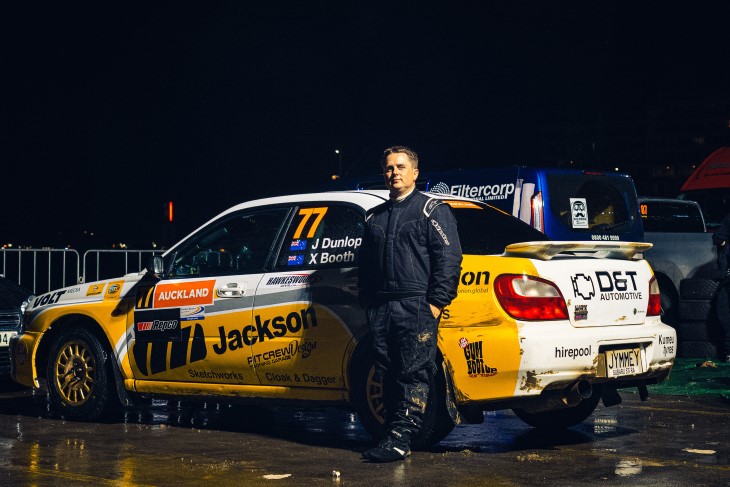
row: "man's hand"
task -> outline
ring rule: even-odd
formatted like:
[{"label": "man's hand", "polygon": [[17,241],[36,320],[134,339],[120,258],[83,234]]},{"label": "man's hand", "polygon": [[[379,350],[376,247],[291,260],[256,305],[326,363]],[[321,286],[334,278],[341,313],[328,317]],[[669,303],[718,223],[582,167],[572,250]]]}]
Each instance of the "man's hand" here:
[{"label": "man's hand", "polygon": [[434,305],[429,303],[429,304],[432,314],[434,318],[438,318],[439,317],[441,313],[441,309]]}]

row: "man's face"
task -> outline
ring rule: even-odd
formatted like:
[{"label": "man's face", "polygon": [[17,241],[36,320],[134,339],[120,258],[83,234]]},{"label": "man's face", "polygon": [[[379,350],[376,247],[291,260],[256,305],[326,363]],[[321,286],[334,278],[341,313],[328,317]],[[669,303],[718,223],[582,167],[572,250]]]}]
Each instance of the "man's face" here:
[{"label": "man's face", "polygon": [[387,156],[386,163],[383,169],[386,187],[390,190],[391,197],[398,197],[409,193],[415,186],[415,182],[418,176],[418,169],[414,168],[409,157],[404,153],[393,153]]}]

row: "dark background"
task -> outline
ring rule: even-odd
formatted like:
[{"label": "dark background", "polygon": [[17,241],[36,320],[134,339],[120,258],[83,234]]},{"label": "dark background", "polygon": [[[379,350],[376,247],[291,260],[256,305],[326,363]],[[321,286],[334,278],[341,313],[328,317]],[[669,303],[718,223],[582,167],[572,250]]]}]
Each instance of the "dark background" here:
[{"label": "dark background", "polygon": [[[694,2],[507,2],[458,1],[428,6],[422,2],[383,4],[364,2],[228,2],[63,3],[4,6],[0,12],[3,41],[2,174],[0,244],[106,248],[124,241],[130,248],[149,248],[152,243],[179,238],[233,204],[258,197],[316,190],[339,170],[338,148],[345,174],[377,174],[380,154],[387,145],[407,144],[419,152],[422,170],[519,164],[618,170],[632,175],[643,193],[673,196],[693,167],[719,146],[730,145],[730,115],[728,27],[730,7]],[[175,224],[166,224],[166,202],[175,201]]]}]

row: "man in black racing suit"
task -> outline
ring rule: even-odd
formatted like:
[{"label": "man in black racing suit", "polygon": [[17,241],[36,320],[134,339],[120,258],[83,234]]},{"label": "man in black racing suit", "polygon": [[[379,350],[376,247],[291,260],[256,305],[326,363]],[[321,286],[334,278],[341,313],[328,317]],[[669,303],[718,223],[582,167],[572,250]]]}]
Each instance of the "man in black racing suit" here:
[{"label": "man in black racing suit", "polygon": [[359,260],[359,283],[361,303],[367,307],[367,316],[373,336],[374,361],[378,377],[383,380],[387,433],[377,446],[363,453],[363,457],[376,462],[387,462],[403,459],[410,454],[410,441],[422,426],[431,383],[436,369],[437,329],[442,310],[456,297],[462,254],[455,219],[448,205],[417,190],[414,185],[418,174],[418,155],[408,147],[394,146],[385,150],[381,161],[386,185],[390,191],[390,200],[374,209],[368,218]]}]

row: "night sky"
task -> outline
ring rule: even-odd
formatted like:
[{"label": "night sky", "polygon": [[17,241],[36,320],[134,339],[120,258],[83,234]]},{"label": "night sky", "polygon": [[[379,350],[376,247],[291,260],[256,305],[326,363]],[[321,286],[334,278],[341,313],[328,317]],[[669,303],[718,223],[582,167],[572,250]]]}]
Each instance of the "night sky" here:
[{"label": "night sky", "polygon": [[232,204],[259,197],[314,190],[338,169],[337,148],[342,152],[344,169],[350,174],[376,174],[381,151],[390,144],[407,144],[420,153],[421,169],[541,163],[541,154],[534,141],[540,129],[591,120],[640,118],[652,103],[730,96],[729,7],[705,6],[698,2],[450,2],[425,6],[424,2],[382,4],[367,2],[230,2],[71,3],[2,7],[3,52],[2,168],[0,243],[79,246],[83,230],[95,232],[94,246],[122,241],[146,249],[164,227],[166,201],[175,201],[175,230],[179,238]]}]

